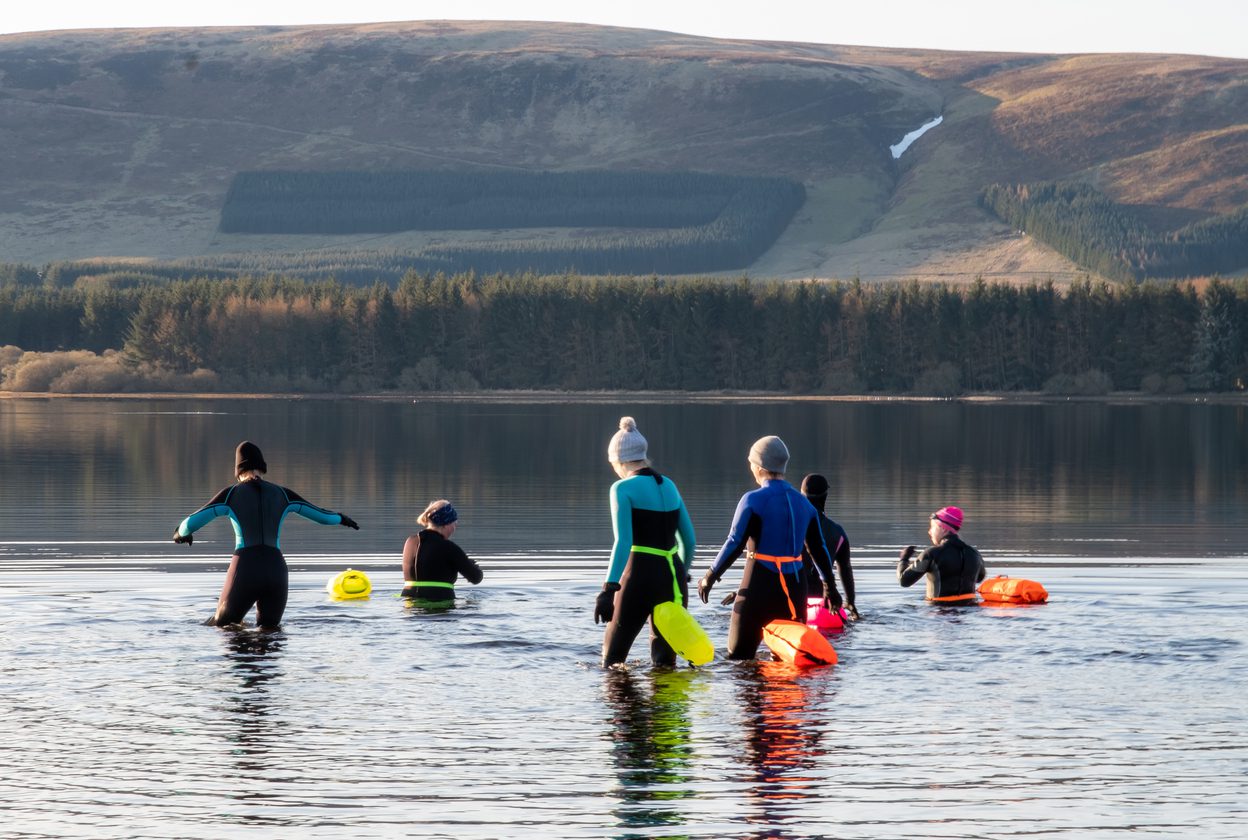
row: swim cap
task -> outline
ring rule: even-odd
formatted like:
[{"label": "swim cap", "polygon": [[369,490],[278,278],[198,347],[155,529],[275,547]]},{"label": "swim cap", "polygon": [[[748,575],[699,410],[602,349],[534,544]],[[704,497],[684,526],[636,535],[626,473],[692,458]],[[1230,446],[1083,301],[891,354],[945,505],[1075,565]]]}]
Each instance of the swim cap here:
[{"label": "swim cap", "polygon": [[457,512],[450,502],[444,499],[432,502],[418,518],[417,523],[427,526],[445,526],[457,521],[458,517]]},{"label": "swim cap", "polygon": [[932,514],[931,519],[936,520],[949,529],[955,532],[959,530],[963,522],[963,513],[960,508],[953,506],[947,506]]},{"label": "swim cap", "polygon": [[800,490],[817,509],[823,509],[829,489],[828,480],[822,474],[809,474],[803,479]]},{"label": "swim cap", "polygon": [[635,420],[631,417],[625,416],[619,420],[619,430],[614,434],[609,443],[607,452],[609,461],[613,463],[626,463],[645,460],[647,456],[648,441],[637,429]]},{"label": "swim cap", "polygon": [[259,447],[249,441],[242,441],[236,449],[236,458],[235,475],[252,470],[257,470],[261,472],[267,472],[267,466]]},{"label": "swim cap", "polygon": [[754,442],[749,453],[749,462],[769,472],[782,474],[786,471],[789,458],[789,452],[783,441],[775,435],[761,438]]}]

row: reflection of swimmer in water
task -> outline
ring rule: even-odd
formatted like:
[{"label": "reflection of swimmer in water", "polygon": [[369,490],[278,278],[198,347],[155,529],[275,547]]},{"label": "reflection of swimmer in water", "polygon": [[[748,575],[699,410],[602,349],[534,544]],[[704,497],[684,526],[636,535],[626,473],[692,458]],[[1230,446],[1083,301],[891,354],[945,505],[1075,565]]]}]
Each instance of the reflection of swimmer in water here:
[{"label": "reflection of swimmer in water", "polygon": [[827,609],[840,609],[841,598],[835,584],[829,555],[814,506],[784,479],[790,454],[782,440],[772,435],[755,441],[749,453],[751,471],[760,488],[744,495],[737,506],[729,537],[698,585],[699,597],[706,603],[713,585],[748,547],[747,560],[740,587],[735,596],[730,624],[727,656],[731,659],[754,659],[762,641],[764,625],[779,618],[805,623],[807,605],[802,553],[805,546],[824,581],[822,593]]},{"label": "reflection of swimmer in water", "polygon": [[280,623],[288,599],[288,570],[280,546],[281,526],[286,515],[292,512],[321,524],[340,525],[358,530],[359,526],[350,517],[314,506],[292,491],[262,479],[267,467],[259,447],[245,440],[236,449],[236,483],[222,490],[206,505],[182,521],[173,535],[174,542],[192,544],[193,533],[218,517],[228,516],[236,534],[236,544],[215,614],[206,624],[220,626],[240,623],[254,604],[257,624],[262,627],[275,627]]},{"label": "reflection of swimmer in water", "polygon": [[661,603],[672,601],[678,588],[683,606],[688,602],[687,583],[695,542],[692,523],[675,483],[650,468],[647,453],[648,444],[632,417],[624,417],[608,445],[608,459],[620,480],[611,486],[610,498],[615,539],[607,576],[595,603],[594,620],[607,622],[603,645],[603,665],[607,667],[625,662],[633,643],[648,619],[651,623],[651,658],[655,665],[676,666],[675,650],[653,628],[653,610]]},{"label": "reflection of swimmer in water", "polygon": [[897,568],[898,579],[901,586],[909,587],[923,577],[927,577],[927,600],[940,603],[962,604],[973,603],[977,600],[977,584],[985,579],[986,573],[982,558],[976,549],[962,541],[958,533],[963,523],[963,512],[959,508],[950,506],[941,509],[930,516],[929,535],[932,545],[915,558],[916,546],[908,546],[901,551]]},{"label": "reflection of swimmer in water", "polygon": [[[674,801],[696,796],[689,786],[694,753],[691,734],[690,693],[700,676],[696,670],[652,669],[644,681],[628,669],[613,669],[608,672],[605,686],[606,698],[614,713],[610,733],[611,751],[619,777],[618,827],[628,832],[627,836],[654,836],[645,828],[680,825],[686,817]],[[651,692],[645,692],[645,682],[650,682]]]},{"label": "reflection of swimmer in water", "polygon": [[[791,669],[781,663],[759,662],[758,667],[741,672],[742,706],[747,723],[745,755],[754,769],[756,784],[750,786],[751,796],[762,810],[756,818],[745,814],[746,821],[774,827],[802,817],[800,809],[827,808],[828,792],[825,778],[816,771],[820,760],[828,751],[822,744],[824,723],[816,712],[817,704],[811,690],[821,682],[794,678]],[[761,836],[778,838],[792,836],[774,828],[775,833]]]},{"label": "reflection of swimmer in water", "polygon": [[458,545],[449,539],[457,529],[458,513],[448,500],[437,500],[429,505],[416,521],[425,528],[421,532],[408,538],[404,546],[402,560],[404,579],[403,596],[432,601],[448,601],[454,599],[454,584],[460,574],[475,586],[483,580],[483,571]]}]

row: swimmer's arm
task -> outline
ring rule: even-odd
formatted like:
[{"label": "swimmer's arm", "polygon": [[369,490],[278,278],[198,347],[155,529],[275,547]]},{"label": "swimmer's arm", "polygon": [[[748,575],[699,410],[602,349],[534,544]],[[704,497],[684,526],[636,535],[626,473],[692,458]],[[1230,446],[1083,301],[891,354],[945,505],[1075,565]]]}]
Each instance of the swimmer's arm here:
[{"label": "swimmer's arm", "polygon": [[696,540],[690,516],[682,500],[680,507],[677,528],[677,540],[680,550],[680,555],[684,562],[684,569],[686,576],[691,575],[696,545]]},{"label": "swimmer's arm", "polygon": [[610,502],[614,539],[610,563],[605,583],[618,583],[623,572],[631,549],[633,537],[632,526],[632,503],[626,492],[621,489],[623,479],[613,484],[610,491]]},{"label": "swimmer's arm", "polygon": [[832,560],[825,542],[823,532],[817,516],[812,516],[809,521],[806,532],[804,545],[809,552],[825,583],[826,591],[835,592],[836,587],[832,569]]},{"label": "swimmer's arm", "polygon": [[908,562],[899,560],[897,569],[898,579],[901,586],[909,587],[923,577],[930,570],[932,562],[930,548]]},{"label": "swimmer's arm", "polygon": [[986,575],[986,569],[982,559],[982,557],[976,549],[971,549],[974,553],[978,567],[976,582],[984,582]]},{"label": "swimmer's arm", "polygon": [[402,557],[402,569],[405,582],[417,580],[416,573],[416,561],[421,542],[420,537],[417,533],[408,537],[404,545]]},{"label": "swimmer's arm", "polygon": [[851,562],[851,548],[847,536],[843,534],[837,534],[837,544],[834,550],[835,561],[845,593],[845,600],[847,605],[853,605],[855,601],[855,586]]},{"label": "swimmer's arm", "polygon": [[480,583],[483,578],[483,572],[476,562],[469,558],[463,550],[457,544],[451,543],[449,547],[453,548],[453,563],[458,573],[474,585]]},{"label": "swimmer's arm", "polygon": [[177,528],[177,534],[184,537],[193,533],[216,518],[230,515],[230,508],[225,503],[233,487],[229,487],[222,490],[208,503],[182,521]]},{"label": "swimmer's arm", "polygon": [[287,512],[293,512],[312,521],[325,525],[341,525],[343,520],[342,515],[317,506],[307,501],[293,491],[283,487],[288,499]]},{"label": "swimmer's arm", "polygon": [[751,529],[751,525],[757,517],[749,506],[748,494],[741,498],[736,509],[729,536],[721,548],[712,564],[711,573],[717,581],[743,552]]}]

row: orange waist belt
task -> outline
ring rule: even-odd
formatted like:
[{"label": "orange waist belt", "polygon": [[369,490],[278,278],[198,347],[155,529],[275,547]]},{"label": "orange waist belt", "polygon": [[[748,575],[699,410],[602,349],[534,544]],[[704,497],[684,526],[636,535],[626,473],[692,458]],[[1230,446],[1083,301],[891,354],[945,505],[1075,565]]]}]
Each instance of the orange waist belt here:
[{"label": "orange waist belt", "polygon": [[748,552],[747,556],[757,560],[762,560],[775,565],[777,569],[781,569],[785,563],[796,563],[800,564],[803,562],[800,556],[795,557],[791,556],[777,556],[755,552]]},{"label": "orange waist belt", "polygon": [[933,597],[927,600],[933,602],[958,602],[972,600],[977,600],[978,596],[976,592],[972,592],[963,594],[946,596]]}]

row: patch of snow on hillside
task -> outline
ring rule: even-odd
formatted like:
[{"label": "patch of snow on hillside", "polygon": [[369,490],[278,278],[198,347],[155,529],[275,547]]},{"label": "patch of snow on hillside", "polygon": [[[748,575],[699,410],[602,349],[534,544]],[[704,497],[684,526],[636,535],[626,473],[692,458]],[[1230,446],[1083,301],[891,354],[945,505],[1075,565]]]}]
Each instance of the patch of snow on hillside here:
[{"label": "patch of snow on hillside", "polygon": [[898,159],[906,150],[909,146],[930,129],[935,127],[943,122],[943,116],[937,116],[937,117],[905,135],[900,142],[889,147],[893,159]]}]

